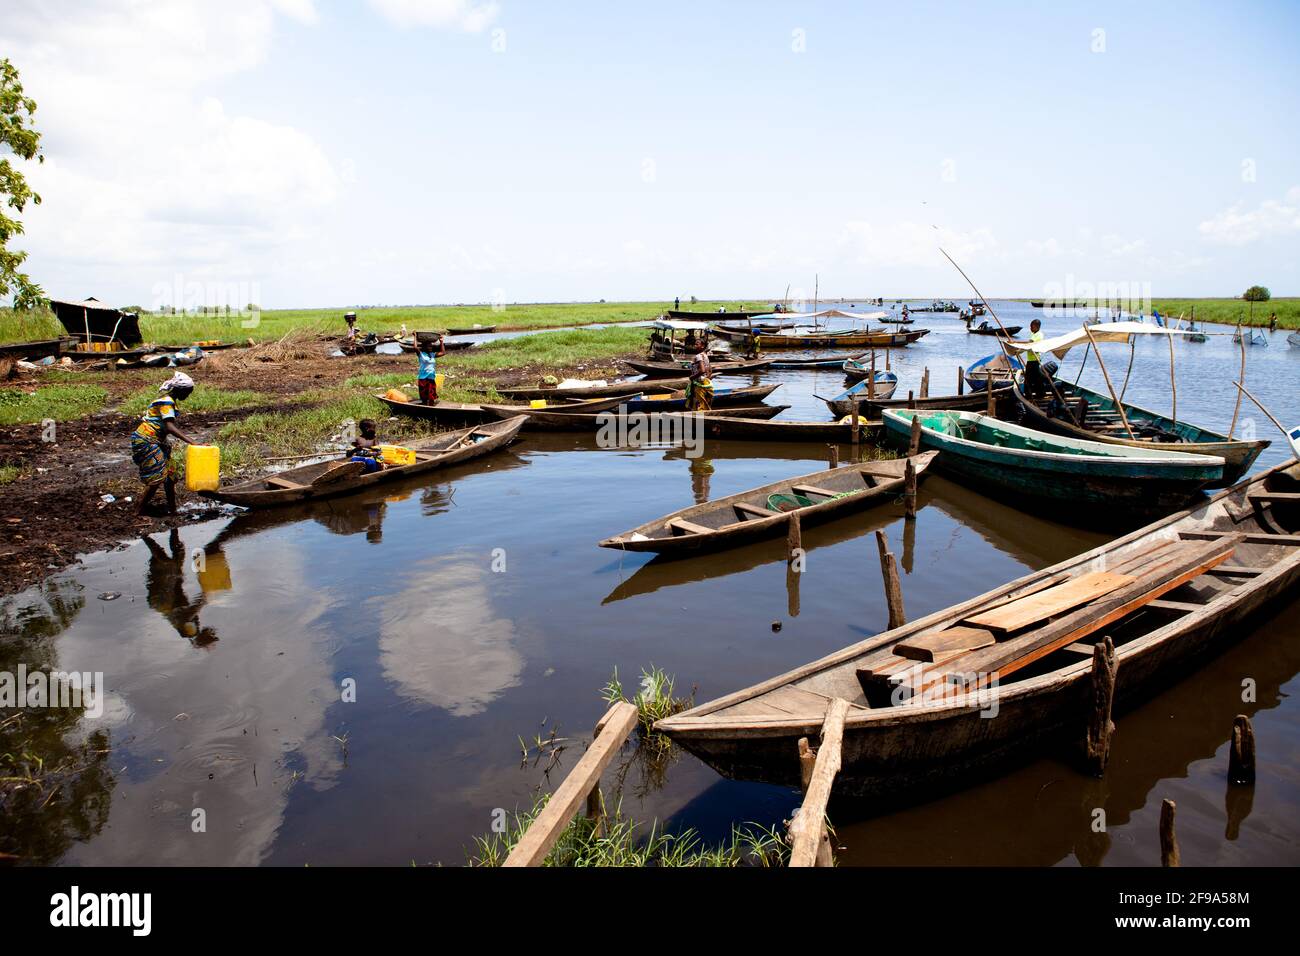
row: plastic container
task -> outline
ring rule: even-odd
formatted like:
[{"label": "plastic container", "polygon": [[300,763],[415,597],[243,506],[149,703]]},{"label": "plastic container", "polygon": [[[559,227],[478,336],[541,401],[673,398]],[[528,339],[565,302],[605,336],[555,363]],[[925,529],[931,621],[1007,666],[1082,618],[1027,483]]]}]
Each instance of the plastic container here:
[{"label": "plastic container", "polygon": [[213,491],[218,489],[220,482],[220,451],[217,445],[187,445],[185,469],[186,487],[191,491]]},{"label": "plastic container", "polygon": [[532,399],[529,406],[534,409],[542,409],[547,407],[547,400],[543,399]]},{"label": "plastic container", "polygon": [[384,463],[390,465],[407,465],[415,463],[416,459],[415,453],[412,449],[401,446],[381,444],[377,447]]},{"label": "plastic container", "polygon": [[435,373],[435,386],[438,391],[442,390],[444,386],[445,375],[442,373]]},{"label": "plastic container", "polygon": [[198,580],[204,595],[230,590],[232,586],[231,574],[224,552],[216,551],[210,554],[205,554],[203,566],[197,573]]},{"label": "plastic container", "polygon": [[389,388],[386,392],[384,397],[391,401],[403,403],[408,403],[410,400],[407,394],[399,388]]}]

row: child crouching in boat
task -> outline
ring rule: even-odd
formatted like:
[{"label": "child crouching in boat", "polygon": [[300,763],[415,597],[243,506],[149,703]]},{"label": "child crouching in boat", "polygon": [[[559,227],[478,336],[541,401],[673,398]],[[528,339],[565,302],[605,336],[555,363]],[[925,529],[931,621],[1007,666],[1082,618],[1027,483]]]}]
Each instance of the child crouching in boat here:
[{"label": "child crouching in boat", "polygon": [[377,431],[376,423],[369,419],[363,419],[358,423],[359,435],[353,440],[353,445],[348,454],[348,461],[364,463],[366,473],[381,470],[384,466],[378,446]]},{"label": "child crouching in boat", "polygon": [[164,488],[168,513],[176,514],[175,479],[178,471],[168,439],[174,437],[187,444],[195,443],[176,426],[177,403],[189,397],[194,390],[194,382],[186,373],[178,372],[160,386],[161,396],[150,403],[131,437],[131,454],[145,488],[139,503],[139,513],[144,515],[149,504],[159,486]]}]

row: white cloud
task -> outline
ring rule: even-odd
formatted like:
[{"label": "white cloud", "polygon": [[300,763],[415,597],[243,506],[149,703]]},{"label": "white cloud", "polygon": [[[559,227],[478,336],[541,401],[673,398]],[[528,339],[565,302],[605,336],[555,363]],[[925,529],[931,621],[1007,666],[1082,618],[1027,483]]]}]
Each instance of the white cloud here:
[{"label": "white cloud", "polygon": [[223,4],[95,0],[71,16],[57,15],[47,4],[18,4],[0,27],[0,44],[19,68],[27,93],[37,100],[45,164],[26,164],[25,171],[44,201],[25,216],[30,268],[52,294],[86,294],[111,271],[131,264],[159,269],[134,277],[153,281],[182,269],[197,275],[232,277],[272,249],[308,231],[317,211],[333,202],[340,188],[339,177],[321,147],[305,132],[272,119],[230,113],[211,91],[222,78],[255,69],[269,57],[279,13],[306,24],[317,17],[313,0],[232,0]]},{"label": "white cloud", "polygon": [[370,0],[372,6],[391,22],[404,27],[429,27],[458,29],[468,32],[479,32],[495,21],[499,13],[499,5],[491,0],[480,2],[476,0]]},{"label": "white cloud", "polygon": [[940,252],[941,247],[960,262],[976,254],[996,250],[997,241],[989,229],[983,228],[965,232],[908,221],[879,225],[863,221],[846,222],[842,242],[860,264],[875,266],[931,266],[944,261]]},{"label": "white cloud", "polygon": [[1240,246],[1262,239],[1300,232],[1300,185],[1289,189],[1282,200],[1267,199],[1253,209],[1245,210],[1240,202],[1199,225],[1199,233],[1212,242]]}]

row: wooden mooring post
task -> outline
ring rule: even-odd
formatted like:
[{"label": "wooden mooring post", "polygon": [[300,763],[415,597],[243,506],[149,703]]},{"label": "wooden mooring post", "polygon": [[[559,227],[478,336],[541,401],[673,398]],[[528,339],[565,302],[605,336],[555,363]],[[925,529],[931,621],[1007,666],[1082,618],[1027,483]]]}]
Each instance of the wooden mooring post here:
[{"label": "wooden mooring post", "polygon": [[828,444],[828,466],[832,469],[839,467],[839,455],[838,446],[834,444]]},{"label": "wooden mooring post", "polygon": [[930,371],[927,366],[923,371],[920,388],[920,398],[924,399],[929,397],[929,385]]},{"label": "wooden mooring post", "polygon": [[800,513],[796,510],[789,513],[787,532],[787,563],[794,563],[802,550]]},{"label": "wooden mooring post", "polygon": [[964,369],[959,365],[957,369],[957,390],[956,394],[960,396],[964,394]]},{"label": "wooden mooring post", "polygon": [[854,399],[851,410],[852,421],[851,428],[851,436],[852,444],[856,447],[860,441],[860,426],[861,404],[859,400]]},{"label": "wooden mooring post", "polygon": [[638,709],[628,701],[613,704],[596,725],[592,743],[520,839],[503,864],[508,867],[540,866],[572,818],[584,804],[588,813],[603,814],[603,803],[599,791],[600,778],[628,736],[637,725]]},{"label": "wooden mooring post", "polygon": [[1229,769],[1228,774],[1229,782],[1235,784],[1253,784],[1256,778],[1255,741],[1252,723],[1247,715],[1237,715],[1234,719],[1229,756]]},{"label": "wooden mooring post", "polygon": [[1175,832],[1175,823],[1176,805],[1174,801],[1167,799],[1162,800],[1159,828],[1161,851],[1161,866],[1166,867],[1180,867],[1180,853]]},{"label": "wooden mooring post", "polygon": [[996,407],[996,401],[993,392],[993,381],[991,369],[986,372],[986,415],[991,418],[995,417]]},{"label": "wooden mooring post", "polygon": [[921,442],[922,428],[919,415],[913,414],[911,421],[908,456],[913,457],[919,454]]},{"label": "wooden mooring post", "polygon": [[917,487],[917,474],[913,460],[910,456],[905,462],[905,479],[903,500],[905,520],[914,521],[916,517]]},{"label": "wooden mooring post", "polygon": [[1116,727],[1112,720],[1112,709],[1117,673],[1117,659],[1112,639],[1108,636],[1101,642],[1094,645],[1091,676],[1091,705],[1086,740],[1086,757],[1093,772],[1100,776],[1104,771],[1108,761],[1111,739]]},{"label": "wooden mooring post", "polygon": [[807,738],[800,738],[798,745],[804,801],[788,827],[791,841],[790,867],[834,866],[829,832],[824,819],[835,778],[841,767],[842,740],[849,703],[841,698],[834,698],[828,707],[822,727],[819,747],[815,753],[811,749]]},{"label": "wooden mooring post", "polygon": [[905,624],[906,620],[897,562],[893,553],[888,550],[888,543],[884,532],[877,530],[876,535],[889,616],[888,629],[892,630]]}]

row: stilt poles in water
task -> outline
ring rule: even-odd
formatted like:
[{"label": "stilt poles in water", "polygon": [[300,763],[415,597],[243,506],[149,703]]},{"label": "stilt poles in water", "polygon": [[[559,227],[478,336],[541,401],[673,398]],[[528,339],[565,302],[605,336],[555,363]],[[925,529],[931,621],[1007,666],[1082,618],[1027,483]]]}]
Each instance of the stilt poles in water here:
[{"label": "stilt poles in water", "polygon": [[892,630],[905,624],[906,619],[897,562],[893,553],[888,550],[888,543],[884,532],[879,530],[875,533],[878,546],[889,616],[888,629]]},{"label": "stilt poles in water", "polygon": [[833,854],[825,821],[827,807],[835,777],[841,768],[841,753],[845,719],[850,705],[843,698],[835,698],[829,704],[822,727],[820,745],[814,755],[807,738],[801,738],[798,743],[804,801],[789,827],[791,839],[790,867],[834,866]]}]

